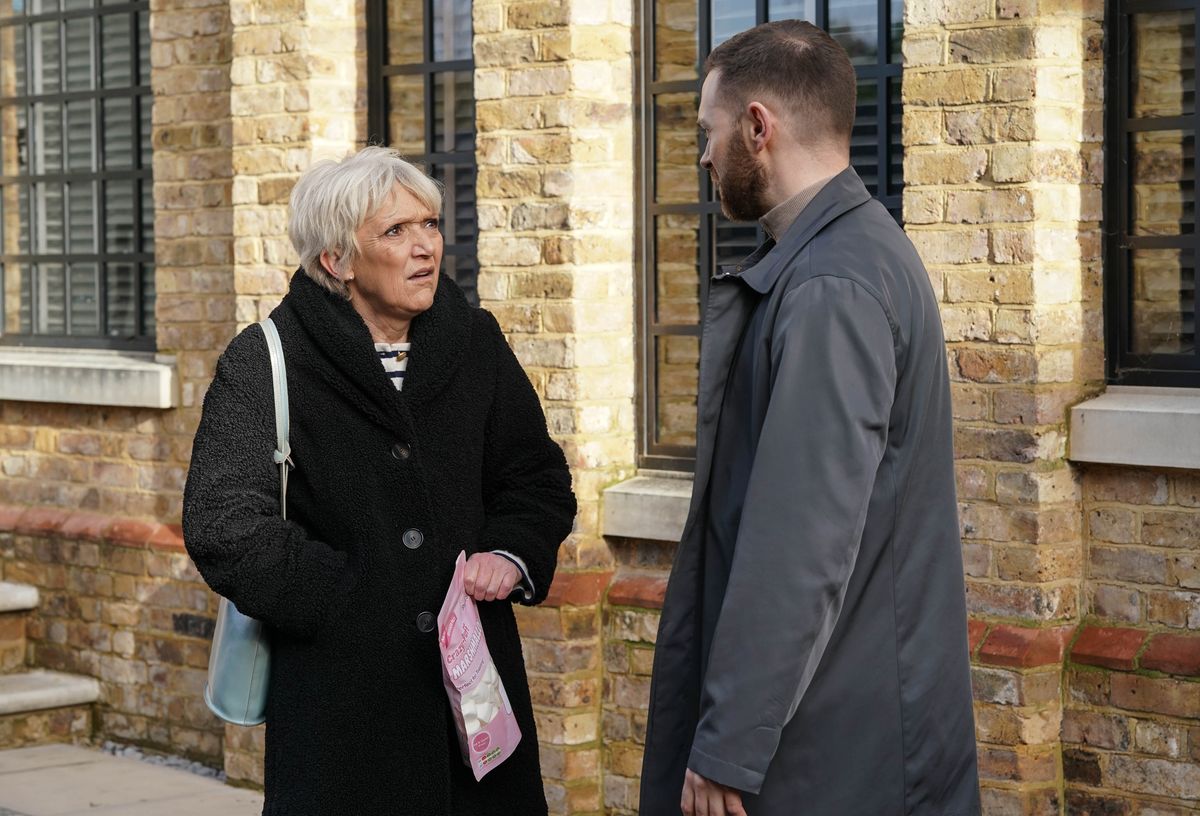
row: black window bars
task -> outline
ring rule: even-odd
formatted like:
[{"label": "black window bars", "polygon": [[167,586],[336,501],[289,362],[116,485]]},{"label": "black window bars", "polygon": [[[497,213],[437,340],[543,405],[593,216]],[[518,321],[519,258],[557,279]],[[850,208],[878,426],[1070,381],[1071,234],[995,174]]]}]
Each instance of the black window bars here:
[{"label": "black window bars", "polygon": [[0,344],[150,350],[155,348],[153,193],[150,130],[149,0],[92,6],[91,0],[9,0],[0,7],[0,278]]},{"label": "black window bars", "polygon": [[900,101],[902,0],[700,0],[640,0],[637,88],[638,101],[638,296],[640,364],[639,381],[639,466],[648,468],[689,469],[694,455],[695,404],[701,316],[709,279],[719,265],[737,261],[749,254],[763,238],[757,225],[731,223],[722,216],[708,176],[696,163],[704,146],[695,122],[702,77],[699,69],[711,48],[740,31],[767,20],[804,18],[829,31],[849,52],[859,80],[857,116],[851,143],[851,161],[866,184],[899,221],[903,186]]},{"label": "black window bars", "polygon": [[1198,124],[1195,97],[1195,79],[1200,67],[1195,41],[1200,9],[1193,0],[1109,0],[1108,19],[1104,256],[1107,372],[1111,384],[1200,387],[1200,346],[1197,342],[1196,263],[1198,234],[1195,201],[1195,143]]}]

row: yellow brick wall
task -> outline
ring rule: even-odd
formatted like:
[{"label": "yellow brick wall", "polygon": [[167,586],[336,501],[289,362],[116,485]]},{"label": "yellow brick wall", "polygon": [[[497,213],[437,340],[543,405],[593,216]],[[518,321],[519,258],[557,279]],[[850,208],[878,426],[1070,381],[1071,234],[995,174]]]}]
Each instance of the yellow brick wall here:
[{"label": "yellow brick wall", "polygon": [[[1121,712],[1110,690],[1147,681],[1103,679],[1106,697],[1089,685],[1092,670],[1034,657],[1009,660],[993,644],[1006,638],[1070,646],[1068,634],[1091,622],[1188,634],[1200,627],[1195,473],[1072,466],[1065,459],[1068,407],[1103,388],[1100,237],[1102,160],[1102,4],[1092,0],[908,0],[904,41],[904,220],[941,300],[953,386],[958,474],[986,813],[1043,814],[1085,807],[1190,807],[1199,797],[1145,795],[1121,751],[1138,753],[1137,773],[1173,772],[1200,748],[1200,728],[1179,712],[1193,681],[1159,678],[1170,714]],[[633,473],[635,422],[634,8],[627,0],[476,0],[473,5],[481,300],[496,314],[543,401],[551,431],[567,452],[581,509],[548,604],[519,612],[537,717],[551,813],[634,815],[657,612],[674,545],[603,538],[602,489]],[[365,33],[363,0],[157,0],[152,11],[158,343],[177,358],[181,405],[170,412],[0,402],[0,505],[92,510],[101,517],[177,522],[191,439],[216,356],[237,330],[265,315],[282,296],[295,260],[285,235],[287,197],[298,173],[316,157],[342,155],[365,140]],[[175,630],[168,614],[210,616],[213,608],[179,553],[127,555],[101,534],[94,547],[125,572],[85,564],[93,550],[20,528],[0,542],[2,576],[38,583],[56,599],[32,637],[45,658],[87,672],[109,667],[101,733],[223,762],[231,780],[261,783],[262,730],[223,730],[187,704],[203,661],[203,636]],[[658,226],[660,317],[684,323],[698,321],[697,221],[666,215]],[[663,97],[655,143],[660,199],[696,197],[695,97]],[[657,349],[660,441],[691,442],[698,342],[674,337]],[[1145,224],[1157,229],[1174,220],[1180,143],[1158,138],[1139,179]],[[694,78],[695,2],[664,0],[659,6],[659,78]],[[1149,29],[1139,43],[1157,91],[1139,102],[1168,111],[1180,80],[1169,29]],[[424,152],[420,82],[398,77],[388,85],[397,146],[409,153]],[[1135,300],[1145,314],[1170,314],[1178,305],[1178,261],[1162,256],[1147,264]],[[421,60],[416,0],[392,0],[389,63]],[[160,669],[175,679],[175,693],[147,698],[143,677]],[[1097,759],[1086,735],[1108,723],[1107,742]],[[146,616],[127,621],[131,604]]]},{"label": "yellow brick wall", "polygon": [[551,432],[565,450],[580,507],[574,530],[560,551],[558,577],[547,609],[519,610],[535,706],[547,796],[552,814],[596,813],[602,811],[600,602],[613,559],[599,527],[601,489],[631,474],[634,456],[633,218],[631,5],[620,0],[550,3],[479,0],[473,4],[478,177],[479,263],[478,289],[483,307],[493,310],[542,399]]}]

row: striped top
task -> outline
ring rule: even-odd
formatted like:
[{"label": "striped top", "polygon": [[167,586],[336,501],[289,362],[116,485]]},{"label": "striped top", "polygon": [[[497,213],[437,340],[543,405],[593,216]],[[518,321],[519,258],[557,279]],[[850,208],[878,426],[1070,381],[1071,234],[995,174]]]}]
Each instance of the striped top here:
[{"label": "striped top", "polygon": [[386,373],[398,391],[402,389],[411,343],[386,344],[375,342],[374,347]]}]

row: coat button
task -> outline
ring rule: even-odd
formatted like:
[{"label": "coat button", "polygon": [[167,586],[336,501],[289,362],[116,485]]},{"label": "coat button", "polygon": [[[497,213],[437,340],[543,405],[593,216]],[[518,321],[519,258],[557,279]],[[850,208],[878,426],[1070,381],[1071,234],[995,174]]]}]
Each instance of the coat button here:
[{"label": "coat button", "polygon": [[419,631],[425,633],[433,631],[435,624],[435,620],[434,615],[430,612],[426,611],[419,614],[416,620],[416,624]]},{"label": "coat button", "polygon": [[403,533],[402,538],[403,543],[407,548],[415,550],[421,546],[424,540],[423,535],[418,529],[409,529]]},{"label": "coat button", "polygon": [[392,447],[391,452],[392,456],[398,460],[403,461],[409,460],[411,456],[411,450],[410,446],[404,443],[397,443]]}]

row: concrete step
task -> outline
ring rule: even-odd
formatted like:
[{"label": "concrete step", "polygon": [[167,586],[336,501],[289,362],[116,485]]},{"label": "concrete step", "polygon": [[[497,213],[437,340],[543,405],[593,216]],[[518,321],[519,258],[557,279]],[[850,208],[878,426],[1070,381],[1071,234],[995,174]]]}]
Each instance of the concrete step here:
[{"label": "concrete step", "polygon": [[26,624],[28,612],[37,608],[39,598],[37,589],[29,585],[0,581],[0,675],[24,667],[26,658]]},{"label": "concrete step", "polygon": [[0,749],[59,742],[85,741],[92,735],[92,706],[100,697],[100,683],[93,678],[41,670],[0,675]]}]

